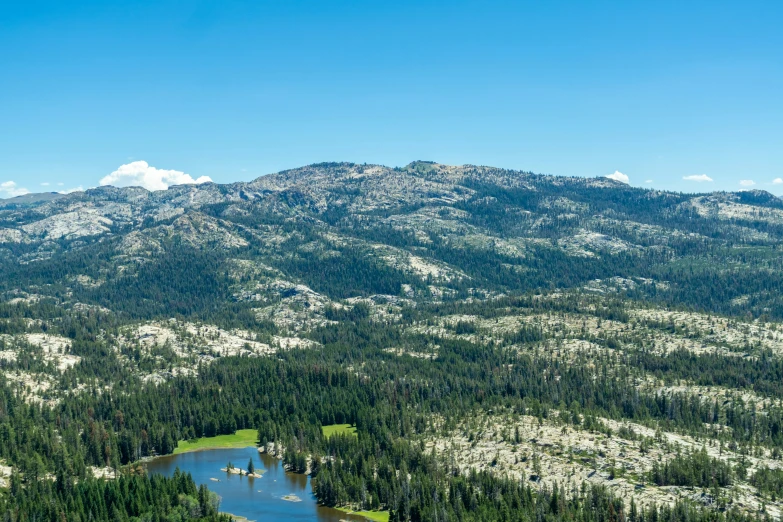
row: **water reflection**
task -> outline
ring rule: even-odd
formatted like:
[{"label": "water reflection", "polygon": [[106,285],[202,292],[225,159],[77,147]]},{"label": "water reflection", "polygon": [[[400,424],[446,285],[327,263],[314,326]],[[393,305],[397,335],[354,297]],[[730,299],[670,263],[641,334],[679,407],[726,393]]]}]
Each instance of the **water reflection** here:
[{"label": "water reflection", "polygon": [[[267,455],[260,455],[255,448],[206,450],[162,457],[146,463],[148,473],[160,473],[171,477],[176,468],[191,473],[197,484],[205,484],[221,497],[220,510],[261,522],[300,521],[336,522],[340,520],[367,521],[364,517],[349,515],[333,509],[318,506],[312,491],[309,477],[285,472],[280,461]],[[265,469],[262,478],[246,477],[219,471],[230,462],[235,466],[245,469],[251,458],[257,471]],[[294,495],[302,501],[290,502],[282,499],[288,495]]]}]

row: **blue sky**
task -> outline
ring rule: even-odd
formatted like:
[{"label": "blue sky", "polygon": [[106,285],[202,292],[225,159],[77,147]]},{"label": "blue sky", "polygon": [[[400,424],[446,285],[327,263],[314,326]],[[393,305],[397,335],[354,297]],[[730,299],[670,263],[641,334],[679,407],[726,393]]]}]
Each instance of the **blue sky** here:
[{"label": "blue sky", "polygon": [[[688,191],[735,190],[751,187],[783,193],[783,154],[783,2],[644,2],[638,1],[434,2],[253,1],[243,2],[36,1],[14,2],[0,0],[0,197],[28,191],[60,190],[141,179],[180,181],[207,177],[220,183],[241,180],[314,162],[344,160],[397,166],[422,158],[450,164],[474,163],[563,175],[599,176],[623,172],[633,185]],[[684,180],[691,175],[714,181]]]}]

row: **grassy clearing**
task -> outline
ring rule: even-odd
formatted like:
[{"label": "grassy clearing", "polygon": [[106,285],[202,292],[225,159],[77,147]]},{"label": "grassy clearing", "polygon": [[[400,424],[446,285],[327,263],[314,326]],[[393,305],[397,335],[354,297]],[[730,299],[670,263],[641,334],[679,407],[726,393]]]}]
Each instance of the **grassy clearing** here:
[{"label": "grassy clearing", "polygon": [[322,432],[325,437],[328,438],[335,434],[351,434],[356,435],[356,427],[354,427],[349,424],[336,424],[334,425],[322,426]]},{"label": "grassy clearing", "polygon": [[221,514],[230,516],[231,517],[233,522],[255,522],[248,519],[245,517],[240,516],[232,514],[228,512],[220,512]]},{"label": "grassy clearing", "polygon": [[350,514],[364,517],[374,522],[389,522],[389,511],[354,511],[347,508],[335,508],[341,511]]},{"label": "grassy clearing", "polygon": [[234,435],[221,435],[213,437],[206,437],[190,441],[179,441],[177,447],[173,453],[176,454],[207,449],[226,448],[238,448],[251,446],[255,446],[257,442],[257,431],[252,429],[246,429],[244,430],[238,430]]}]

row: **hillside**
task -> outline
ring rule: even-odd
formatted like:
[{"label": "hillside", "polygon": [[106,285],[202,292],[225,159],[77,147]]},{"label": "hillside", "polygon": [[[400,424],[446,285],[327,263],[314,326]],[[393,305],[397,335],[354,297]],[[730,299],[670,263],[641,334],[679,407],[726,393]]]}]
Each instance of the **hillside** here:
[{"label": "hillside", "polygon": [[[744,515],[781,515],[783,428],[783,200],[765,192],[686,194],[635,188],[612,180],[558,177],[486,167],[415,162],[403,168],[343,163],[311,165],[241,183],[174,186],[167,191],[105,187],[60,196],[44,195],[0,204],[0,436],[4,475],[55,472],[66,451],[74,478],[106,466],[119,468],[151,454],[170,453],[178,440],[258,428],[261,443],[275,442],[293,470],[309,455],[332,455],[314,475],[323,503],[389,509],[397,516],[412,505],[431,515],[446,506],[405,496],[400,461],[419,490],[462,487],[453,482],[477,472],[550,494],[555,485],[569,491],[583,483],[609,488],[624,510],[632,497],[639,506],[685,504]],[[324,439],[320,426],[356,423],[358,437]],[[336,462],[355,454],[373,463],[337,468]]]}]

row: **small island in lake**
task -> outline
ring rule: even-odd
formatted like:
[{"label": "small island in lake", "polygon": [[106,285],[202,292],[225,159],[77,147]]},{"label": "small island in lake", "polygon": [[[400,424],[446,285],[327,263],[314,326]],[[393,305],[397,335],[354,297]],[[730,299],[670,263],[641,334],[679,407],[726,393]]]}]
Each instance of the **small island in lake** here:
[{"label": "small island in lake", "polygon": [[220,469],[220,471],[232,474],[254,478],[262,478],[262,473],[266,470],[255,470],[252,472],[247,471],[240,468],[232,467],[225,467]]}]

